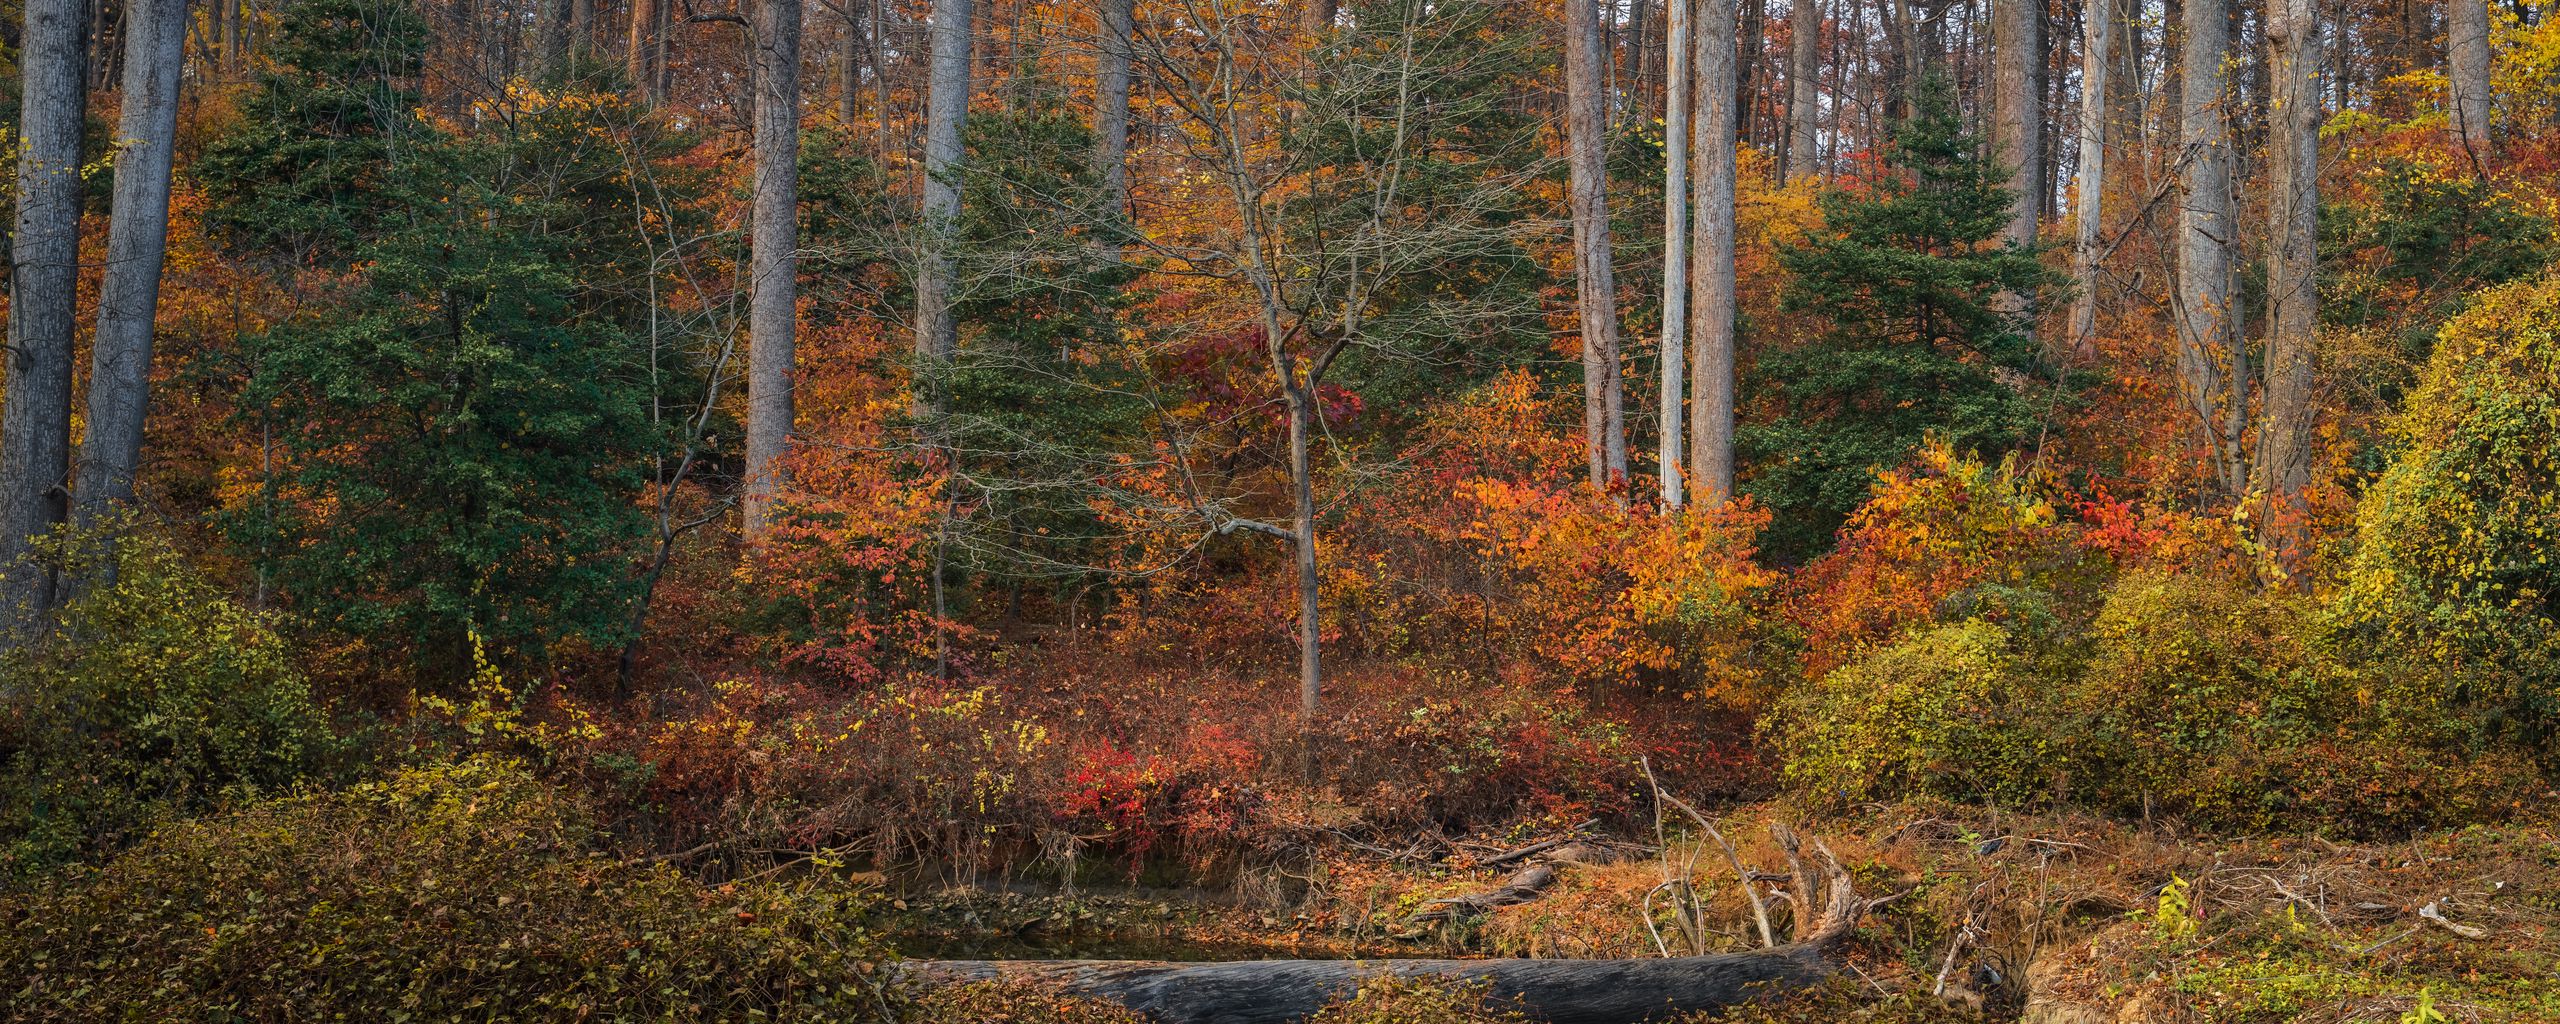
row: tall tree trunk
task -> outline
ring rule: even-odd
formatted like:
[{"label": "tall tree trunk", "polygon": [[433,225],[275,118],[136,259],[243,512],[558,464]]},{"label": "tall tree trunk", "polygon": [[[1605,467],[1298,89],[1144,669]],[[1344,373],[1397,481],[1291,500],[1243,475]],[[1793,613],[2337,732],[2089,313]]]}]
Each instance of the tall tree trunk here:
[{"label": "tall tree trunk", "polygon": [[1298,636],[1300,659],[1300,694],[1302,722],[1311,726],[1321,712],[1322,678],[1321,655],[1320,584],[1317,544],[1316,508],[1312,488],[1312,437],[1315,427],[1315,382],[1296,379],[1293,359],[1280,362],[1288,376],[1283,382],[1288,411],[1293,521],[1293,556],[1298,604]]},{"label": "tall tree trunk", "polygon": [[2226,0],[2185,0],[2181,129],[2184,194],[2178,217],[2178,319],[2180,376],[2186,400],[2201,429],[2218,487],[2227,496],[2236,496],[2246,484],[2241,455],[2247,388],[2246,358],[2237,332],[2232,301],[2235,229],[2226,107],[2229,92],[2225,67],[2228,27]]},{"label": "tall tree trunk", "polygon": [[754,16],[754,186],[751,212],[748,405],[745,452],[746,481],[742,533],[749,541],[758,538],[768,524],[772,503],[784,483],[781,462],[794,423],[793,380],[796,323],[797,169],[799,142],[802,0],[757,0]]},{"label": "tall tree trunk", "polygon": [[2024,247],[2036,242],[2040,199],[2043,111],[2042,95],[2037,86],[2035,68],[2043,60],[2041,0],[1992,0],[1995,60],[1993,110],[1994,155],[2009,176],[2008,185],[2012,192],[2009,218],[2002,237],[2011,244]]},{"label": "tall tree trunk", "polygon": [[1687,309],[1690,278],[1688,207],[1689,127],[1694,85],[1690,70],[1692,0],[1664,0],[1667,26],[1665,95],[1664,294],[1661,327],[1658,469],[1665,507],[1677,508],[1684,503],[1684,435]]},{"label": "tall tree trunk", "polygon": [[957,326],[949,306],[953,267],[947,237],[961,209],[957,179],[964,157],[962,132],[971,88],[972,0],[934,0],[931,20],[930,75],[922,186],[923,243],[917,279],[916,378],[914,389],[918,418],[929,422],[940,414],[941,370],[957,349]]},{"label": "tall tree trunk", "polygon": [[2082,88],[2076,184],[2072,212],[2075,226],[2074,277],[2080,289],[2072,309],[2071,350],[2075,358],[2085,362],[2095,355],[2096,318],[2100,299],[2100,271],[2111,80],[2115,57],[2112,45],[2118,20],[2114,10],[2117,0],[2090,0],[2083,14]]},{"label": "tall tree trunk", "polygon": [[1604,61],[1597,0],[1565,0],[1567,115],[1570,184],[1584,375],[1586,445],[1590,480],[1595,488],[1607,488],[1627,473],[1623,401],[1610,229],[1606,193],[1606,100],[1600,64]]},{"label": "tall tree trunk", "polygon": [[839,91],[838,104],[839,120],[848,133],[859,123],[863,70],[867,63],[868,53],[864,38],[863,19],[868,7],[858,2],[846,2],[841,9],[841,33],[838,47]]},{"label": "tall tree trunk", "polygon": [[[1102,0],[1096,79],[1095,145],[1094,157],[1096,171],[1103,184],[1104,214],[1116,220],[1126,214],[1128,199],[1128,174],[1126,162],[1129,135],[1131,78],[1133,61],[1134,0]],[[1117,244],[1108,247],[1114,255],[1119,251]]]},{"label": "tall tree trunk", "polygon": [[1785,175],[1790,182],[1815,175],[1818,164],[1818,110],[1819,43],[1823,22],[1820,0],[1792,0],[1789,28],[1791,35],[1789,118]]},{"label": "tall tree trunk", "polygon": [[660,23],[662,7],[674,0],[631,0],[626,53],[626,74],[635,93],[645,104],[655,106],[661,99],[659,84],[661,63],[657,55],[663,43]]},{"label": "tall tree trunk", "polygon": [[1330,33],[1339,15],[1337,0],[1306,0],[1301,11],[1302,29],[1309,37],[1320,38]]},{"label": "tall tree trunk", "polygon": [[2467,153],[2476,170],[2490,157],[2490,79],[2491,49],[2485,0],[2446,0],[2446,17],[2448,104],[2453,142]]},{"label": "tall tree trunk", "polygon": [[106,267],[100,294],[85,423],[71,514],[74,521],[85,525],[133,499],[147,410],[155,319],[166,246],[183,43],[188,26],[187,0],[127,0],[126,57],[117,137],[124,142],[116,159]]},{"label": "tall tree trunk", "polygon": [[1701,504],[1713,509],[1731,500],[1735,474],[1735,296],[1734,229],[1736,156],[1735,11],[1732,0],[1701,0],[1697,15],[1694,64],[1697,106],[1691,141],[1695,190],[1693,205],[1693,299],[1690,334],[1695,344],[1693,375],[1699,399],[1692,424],[1692,475]]},{"label": "tall tree trunk", "polygon": [[540,8],[539,38],[542,70],[555,74],[566,68],[569,59],[570,45],[571,0],[544,0]]},{"label": "tall tree trunk", "polygon": [[2323,109],[2318,75],[2320,35],[2313,0],[2270,0],[2267,32],[2270,44],[2269,151],[2271,196],[2269,233],[2267,362],[2255,484],[2280,506],[2290,506],[2308,484],[2314,371],[2317,251],[2317,134]]},{"label": "tall tree trunk", "polygon": [[71,379],[77,296],[80,144],[85,102],[84,13],[80,0],[26,0],[19,56],[22,91],[16,220],[11,241],[11,278],[5,399],[0,397],[0,621],[9,627],[0,643],[13,645],[27,637],[54,599],[52,574],[31,561],[31,540],[63,521],[66,511]]},{"label": "tall tree trunk", "polygon": [[595,0],[569,0],[568,17],[569,53],[572,60],[582,62],[588,58],[593,46],[595,11]]}]

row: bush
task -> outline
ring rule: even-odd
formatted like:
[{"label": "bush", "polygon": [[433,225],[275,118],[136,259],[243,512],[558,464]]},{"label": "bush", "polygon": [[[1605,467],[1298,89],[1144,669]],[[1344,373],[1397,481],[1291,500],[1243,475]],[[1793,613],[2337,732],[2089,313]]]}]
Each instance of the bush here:
[{"label": "bush", "polygon": [[1914,633],[1899,642],[1876,650],[1792,692],[1780,702],[1767,727],[1784,759],[1782,778],[1790,787],[1828,804],[1920,795],[2024,804],[2033,798],[2050,751],[2048,741],[2025,724],[2012,704],[2025,692],[2026,681],[2006,631],[1979,619]]},{"label": "bush", "polygon": [[[13,699],[0,729],[0,873],[16,874],[114,848],[159,820],[204,810],[223,798],[283,789],[327,769],[344,754],[283,641],[262,617],[231,602],[221,590],[192,570],[163,537],[123,529],[112,558],[113,573],[62,610],[54,636],[3,665]],[[52,545],[70,579],[102,578],[101,566],[83,539],[75,538]]]},{"label": "bush", "polygon": [[476,760],[412,770],[337,794],[266,802],[226,816],[167,828],[107,865],[0,904],[0,976],[7,1019],[34,1021],[165,1020],[292,1021],[347,1018],[437,1020],[855,1021],[881,1019],[888,1010],[846,900],[796,889],[741,884],[706,890],[664,866],[642,866],[597,855],[594,832],[571,805],[510,762]]},{"label": "bush", "polygon": [[2560,276],[2487,292],[2444,328],[2438,348],[2393,429],[2400,449],[2358,510],[2357,546],[2336,611],[2334,639],[2349,659],[2373,665],[2384,655],[2407,662],[2407,683],[2383,693],[2398,716],[2420,724],[2442,723],[2474,743],[2516,742],[2551,763],[2560,715],[2560,626],[2553,621],[2560,596],[2560,453],[2549,443],[2553,425],[2560,422]]}]

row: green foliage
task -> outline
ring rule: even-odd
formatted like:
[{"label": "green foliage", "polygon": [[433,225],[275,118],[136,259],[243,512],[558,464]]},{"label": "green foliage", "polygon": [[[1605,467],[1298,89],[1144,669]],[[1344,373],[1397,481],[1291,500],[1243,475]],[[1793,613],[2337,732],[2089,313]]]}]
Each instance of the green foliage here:
[{"label": "green foliage", "polygon": [[2385,159],[2364,173],[2361,188],[2346,200],[2324,207],[2320,219],[2322,321],[2334,327],[2357,327],[2386,323],[2398,328],[2397,339],[2411,359],[2424,359],[2438,329],[2469,293],[2534,275],[2560,255],[2560,243],[2548,218],[2536,215],[2492,177],[2430,167],[2404,159]]},{"label": "green foliage", "polygon": [[18,1021],[163,1020],[293,1021],[333,1019],[516,1021],[861,1021],[889,1019],[869,945],[852,920],[856,907],[840,896],[747,882],[708,891],[663,865],[641,866],[597,855],[597,835],[570,804],[510,763],[477,760],[411,770],[337,794],[283,800],[164,830],[115,862],[0,903],[0,978],[0,995]]},{"label": "green foliage", "polygon": [[[413,138],[399,156],[399,174],[413,189],[398,220],[356,247],[356,268],[329,304],[248,340],[241,417],[275,437],[278,464],[253,502],[228,515],[230,535],[288,595],[295,610],[323,627],[407,654],[422,685],[447,686],[468,673],[469,636],[477,632],[506,660],[536,657],[564,638],[611,646],[626,635],[637,584],[630,553],[649,526],[638,499],[670,437],[652,415],[656,397],[680,393],[691,364],[647,328],[647,244],[634,226],[684,206],[684,196],[640,195],[645,161],[671,145],[610,95],[531,96],[483,136]],[[649,190],[681,189],[682,175],[645,174]]]},{"label": "green foliage", "polygon": [[285,6],[262,51],[256,78],[234,122],[189,168],[212,204],[208,226],[243,248],[296,265],[315,260],[325,265],[342,265],[359,245],[393,220],[416,184],[402,173],[408,150],[431,132],[417,114],[428,39],[427,25],[408,0],[298,0]]},{"label": "green foliage", "polygon": [[2560,278],[2546,278],[2487,292],[2445,328],[2439,347],[2393,428],[2399,449],[2358,510],[2356,548],[2333,621],[2335,645],[2352,662],[2392,666],[2380,695],[2388,712],[2418,732],[2449,728],[2471,744],[2516,743],[2549,762],[2560,717],[2560,628],[2554,622],[2560,575],[2560,456],[2549,442],[2560,421]]},{"label": "green foliage", "polygon": [[261,616],[245,610],[197,572],[158,534],[122,529],[108,578],[82,544],[55,542],[69,572],[99,581],[58,614],[57,632],[39,647],[16,651],[0,669],[10,699],[0,732],[0,876],[21,874],[112,849],[163,820],[205,810],[223,799],[281,790],[329,769],[344,754],[284,643]]},{"label": "green foliage", "polygon": [[2029,686],[2005,631],[1981,620],[1916,631],[1783,696],[1766,729],[1784,759],[1781,774],[1786,784],[1824,803],[1836,804],[1919,795],[2025,804],[2037,794],[2039,765],[2050,751],[2045,741],[2022,724],[2012,706]]},{"label": "green foliage", "polygon": [[1768,349],[1746,378],[1752,406],[1768,415],[1742,429],[1736,441],[1749,470],[1741,488],[1777,513],[1766,543],[1780,557],[1800,557],[1818,550],[1865,497],[1875,469],[1900,466],[1929,434],[1960,450],[1995,452],[2025,439],[2049,399],[2033,381],[2049,378],[2027,316],[1997,304],[2003,292],[2031,299],[2061,278],[2042,267],[2035,250],[1998,242],[2010,199],[2003,172],[1964,129],[1949,84],[1933,77],[1917,93],[1917,113],[1896,129],[1887,173],[1860,192],[1836,189],[1823,194],[1825,233],[1778,252],[1789,275],[1783,308],[1819,314],[1830,322],[1828,333],[1805,345]]}]

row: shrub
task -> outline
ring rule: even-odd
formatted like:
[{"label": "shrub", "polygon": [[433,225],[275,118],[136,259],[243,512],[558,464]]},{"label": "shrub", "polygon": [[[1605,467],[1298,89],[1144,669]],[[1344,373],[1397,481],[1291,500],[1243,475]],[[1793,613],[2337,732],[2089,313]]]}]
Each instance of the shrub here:
[{"label": "shrub", "polygon": [[2378,653],[2407,661],[2409,682],[2383,693],[2402,718],[2451,726],[2474,742],[2519,742],[2549,761],[2560,718],[2560,628],[2554,621],[2560,588],[2560,457],[2549,442],[2553,424],[2560,424],[2560,276],[2483,294],[2451,323],[2394,428],[2398,451],[2359,509],[2356,550],[2336,609],[2334,639],[2351,660],[2374,663]]},{"label": "shrub", "polygon": [[205,810],[222,798],[285,788],[327,769],[344,754],[283,641],[262,617],[242,608],[191,568],[164,537],[121,529],[109,575],[84,538],[63,539],[52,546],[69,578],[99,580],[63,610],[52,638],[1,665],[15,698],[0,725],[0,871],[13,874],[114,848],[160,819]]},{"label": "shrub", "polygon": [[1766,726],[1784,759],[1782,778],[1790,787],[1828,804],[1921,795],[2025,803],[2037,792],[2038,774],[2051,753],[2047,740],[2024,723],[2013,705],[2027,684],[2005,630],[1979,619],[1917,632],[1862,657],[1787,695]]},{"label": "shrub", "polygon": [[707,891],[664,866],[635,865],[597,855],[594,832],[571,805],[509,762],[477,760],[412,770],[337,794],[264,802],[228,816],[168,827],[117,860],[0,904],[0,973],[9,1019],[36,1021],[161,1020],[295,1021],[340,1018],[443,1020],[859,1021],[883,1018],[887,1009],[845,900],[801,890],[740,884]]}]

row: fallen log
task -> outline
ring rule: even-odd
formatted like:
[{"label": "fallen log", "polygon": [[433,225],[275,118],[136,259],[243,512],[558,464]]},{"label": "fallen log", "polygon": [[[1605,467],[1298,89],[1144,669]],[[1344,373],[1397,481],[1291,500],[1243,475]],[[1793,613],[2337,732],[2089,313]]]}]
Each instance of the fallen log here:
[{"label": "fallen log", "polygon": [[1557,871],[1550,863],[1536,863],[1523,868],[1492,889],[1464,896],[1432,900],[1405,919],[1404,924],[1408,926],[1478,917],[1498,909],[1527,903],[1536,899],[1556,880]]},{"label": "fallen log", "polygon": [[1576,960],[1284,960],[1195,963],[1083,960],[1023,961],[916,961],[900,967],[901,981],[924,985],[987,982],[1017,984],[1121,1004],[1162,1024],[1292,1024],[1352,995],[1366,979],[1389,977],[1479,986],[1486,1001],[1512,1005],[1549,1024],[1631,1024],[1756,1001],[1819,984],[1839,970],[1835,948],[1853,929],[1866,904],[1854,895],[1846,871],[1816,843],[1825,863],[1829,895],[1818,925],[1790,945],[1747,952],[1660,959]]}]

